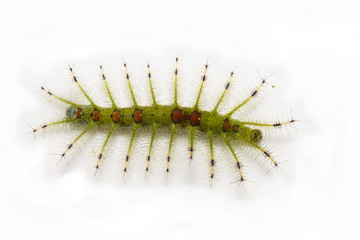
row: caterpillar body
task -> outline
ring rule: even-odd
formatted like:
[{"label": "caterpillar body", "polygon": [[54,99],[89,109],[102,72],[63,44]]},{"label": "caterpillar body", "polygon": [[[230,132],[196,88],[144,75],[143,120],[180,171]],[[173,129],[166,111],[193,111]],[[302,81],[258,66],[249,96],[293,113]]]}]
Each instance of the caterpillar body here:
[{"label": "caterpillar body", "polygon": [[166,105],[159,104],[154,94],[150,64],[147,65],[147,77],[153,103],[149,106],[140,106],[136,100],[126,63],[124,63],[125,74],[132,100],[132,106],[122,108],[117,106],[114,100],[113,94],[109,86],[102,66],[100,66],[101,77],[106,89],[107,95],[112,105],[108,107],[102,107],[96,104],[79,81],[72,67],[68,67],[73,81],[82,94],[87,100],[89,104],[79,104],[54,93],[43,86],[39,86],[43,92],[68,106],[64,118],[32,129],[33,134],[51,126],[66,124],[81,126],[83,130],[66,148],[60,155],[62,160],[84,135],[92,129],[104,126],[109,127],[106,137],[96,158],[95,173],[99,170],[104,158],[104,152],[110,139],[114,134],[114,130],[125,127],[132,128],[130,143],[124,161],[123,173],[128,173],[128,165],[131,160],[131,152],[135,136],[140,127],[151,127],[151,137],[146,160],[145,172],[149,172],[154,140],[157,131],[162,128],[170,129],[170,140],[167,148],[166,173],[170,171],[173,144],[177,129],[189,130],[189,159],[192,160],[194,148],[194,136],[198,131],[207,136],[210,149],[210,157],[208,161],[210,168],[209,176],[211,180],[215,177],[216,158],[214,156],[214,137],[218,137],[223,140],[232,156],[238,179],[240,183],[246,180],[244,174],[243,165],[232,143],[234,140],[239,141],[260,154],[276,169],[280,165],[274,158],[269,150],[262,146],[263,134],[261,128],[279,128],[283,126],[293,124],[296,120],[292,119],[281,122],[265,123],[250,121],[243,121],[233,118],[233,114],[257,96],[260,90],[267,82],[267,78],[261,77],[259,84],[243,101],[226,114],[219,113],[219,106],[222,102],[228,90],[235,72],[230,72],[225,87],[214,108],[209,111],[200,110],[199,104],[204,84],[207,79],[208,63],[205,64],[202,74],[200,88],[197,94],[196,102],[193,107],[183,107],[178,102],[178,88],[179,60],[177,56],[175,60],[174,79],[175,89],[173,103]]}]

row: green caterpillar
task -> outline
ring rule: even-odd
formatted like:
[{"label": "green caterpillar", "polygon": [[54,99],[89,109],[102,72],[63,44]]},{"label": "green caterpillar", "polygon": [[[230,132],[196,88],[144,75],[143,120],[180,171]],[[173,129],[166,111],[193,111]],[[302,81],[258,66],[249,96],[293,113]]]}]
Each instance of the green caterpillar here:
[{"label": "green caterpillar", "polygon": [[214,170],[216,161],[214,157],[213,137],[221,137],[227,146],[233,157],[240,183],[245,181],[243,169],[243,165],[240,161],[231,143],[231,140],[239,140],[255,150],[260,152],[265,158],[269,160],[274,167],[278,167],[278,162],[274,160],[273,156],[261,146],[263,135],[261,130],[255,127],[279,127],[295,123],[294,119],[285,122],[263,123],[249,121],[245,122],[232,118],[232,115],[246,104],[256,97],[259,91],[266,83],[266,78],[261,78],[261,82],[247,98],[226,114],[219,114],[218,109],[231,83],[235,72],[231,72],[226,85],[220,97],[212,111],[204,111],[199,108],[199,102],[207,75],[209,65],[206,62],[202,77],[202,81],[195,105],[192,107],[183,107],[178,104],[178,75],[179,71],[178,64],[179,60],[176,56],[174,73],[175,85],[174,101],[172,105],[159,105],[154,95],[151,72],[149,63],[147,66],[148,70],[148,83],[150,86],[152,101],[152,105],[147,107],[139,106],[135,98],[126,63],[124,63],[126,78],[130,91],[133,103],[131,107],[123,108],[119,108],[115,102],[102,67],[100,65],[101,76],[111,103],[111,107],[106,108],[99,106],[92,100],[79,82],[71,67],[69,67],[74,82],[88,101],[89,105],[82,105],[58,96],[41,86],[41,89],[48,95],[68,105],[64,119],[46,124],[33,130],[34,133],[41,129],[56,125],[67,123],[83,126],[83,130],[67,147],[61,155],[63,159],[76,143],[91,129],[103,126],[108,126],[109,128],[106,138],[97,157],[95,174],[99,169],[104,157],[104,152],[109,141],[115,129],[127,126],[132,128],[130,144],[125,158],[124,173],[128,172],[128,165],[135,135],[139,128],[145,126],[152,128],[152,131],[145,172],[149,171],[155,134],[159,128],[170,128],[170,140],[166,163],[166,172],[169,172],[171,161],[171,152],[175,135],[176,128],[188,129],[190,138],[189,142],[190,160],[193,158],[195,132],[200,131],[208,136],[210,148],[210,179],[214,178],[215,174]]}]

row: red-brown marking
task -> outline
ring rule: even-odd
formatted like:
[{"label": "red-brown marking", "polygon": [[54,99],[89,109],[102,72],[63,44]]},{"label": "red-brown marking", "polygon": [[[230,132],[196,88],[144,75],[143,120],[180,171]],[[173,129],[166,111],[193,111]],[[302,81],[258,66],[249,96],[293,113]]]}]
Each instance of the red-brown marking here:
[{"label": "red-brown marking", "polygon": [[228,119],[225,119],[223,122],[223,131],[226,132],[230,127],[231,129],[231,125]]},{"label": "red-brown marking", "polygon": [[196,111],[194,111],[191,113],[190,120],[190,124],[193,126],[200,126],[201,118],[201,113]]},{"label": "red-brown marking", "polygon": [[81,114],[83,110],[79,108],[75,111],[76,118],[81,118],[82,115]]},{"label": "red-brown marking", "polygon": [[173,123],[178,124],[176,123],[181,123],[183,119],[183,111],[180,109],[175,108],[172,112],[171,116],[171,120],[172,118]]},{"label": "red-brown marking", "polygon": [[144,122],[143,121],[143,119],[142,114],[143,110],[141,109],[135,109],[133,115],[132,114],[133,119],[136,124]]},{"label": "red-brown marking", "polygon": [[91,116],[94,122],[95,121],[99,121],[100,119],[100,115],[101,111],[99,110],[94,110],[93,112],[92,110]]},{"label": "red-brown marking", "polygon": [[111,116],[112,119],[114,123],[119,123],[121,120],[120,112],[119,110],[115,110],[115,112],[114,110]]},{"label": "red-brown marking", "polygon": [[233,125],[232,128],[233,131],[237,133],[239,128],[239,125]]}]

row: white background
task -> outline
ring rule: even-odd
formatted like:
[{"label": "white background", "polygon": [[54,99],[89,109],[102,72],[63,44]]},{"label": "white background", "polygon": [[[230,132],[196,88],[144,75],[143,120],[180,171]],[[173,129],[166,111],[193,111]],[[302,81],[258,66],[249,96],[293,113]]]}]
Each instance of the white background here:
[{"label": "white background", "polygon": [[[187,1],[2,1],[0,12],[1,123],[0,154],[0,239],[271,239],[360,239],[359,150],[360,121],[359,96],[360,15],[358,1]],[[247,182],[247,195],[238,185],[219,180],[211,188],[206,180],[166,181],[161,175],[158,181],[145,181],[140,177],[133,177],[126,183],[119,177],[106,178],[112,166],[116,167],[116,161],[105,170],[103,175],[94,177],[88,160],[81,159],[70,163],[70,167],[56,166],[56,160],[51,155],[53,134],[33,140],[27,123],[32,123],[41,109],[36,87],[30,80],[51,82],[50,76],[67,81],[66,65],[90,60],[91,64],[110,63],[116,58],[119,62],[131,56],[142,56],[144,62],[152,58],[170,58],[178,54],[195,56],[200,64],[206,56],[220,60],[213,66],[231,69],[236,63],[238,72],[253,72],[257,69],[266,74],[277,71],[271,82],[277,86],[266,97],[267,104],[261,108],[275,114],[284,112],[288,115],[290,106],[297,118],[303,120],[297,124],[298,132],[292,130],[290,136],[285,134],[277,140],[279,151],[287,161],[284,165],[286,176],[276,171],[266,174],[267,169],[253,163],[254,175],[248,177],[256,183]],[[191,168],[178,168],[173,175],[180,175]],[[87,73],[90,68],[80,67],[82,73]],[[62,140],[54,133],[55,143]]]}]

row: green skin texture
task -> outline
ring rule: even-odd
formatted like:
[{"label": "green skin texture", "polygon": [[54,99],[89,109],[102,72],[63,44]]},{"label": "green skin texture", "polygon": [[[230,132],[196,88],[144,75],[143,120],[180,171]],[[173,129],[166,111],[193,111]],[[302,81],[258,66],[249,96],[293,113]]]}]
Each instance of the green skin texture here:
[{"label": "green skin texture", "polygon": [[[136,124],[142,126],[151,126],[155,125],[161,127],[169,127],[173,124],[171,117],[172,112],[175,106],[158,105],[154,107],[146,107],[114,108],[103,108],[97,107],[96,110],[101,110],[100,120],[94,123],[98,125],[107,126],[111,126],[114,124],[115,127],[130,126],[136,125],[132,117],[133,113],[136,109],[142,109],[143,122]],[[196,110],[201,113],[201,117],[200,126],[192,126],[188,120],[186,120],[174,125],[179,125],[184,128],[190,128],[192,127],[199,130],[199,131],[213,135],[220,135],[225,133],[227,137],[242,140],[252,145],[258,144],[262,139],[262,132],[258,129],[252,129],[248,127],[244,123],[234,119],[228,119],[231,126],[235,125],[239,126],[237,134],[230,128],[223,132],[223,123],[226,118],[226,115],[221,115],[216,112],[201,111]],[[75,112],[77,108],[73,106],[69,107],[66,112],[66,119],[71,120],[78,124],[85,125],[93,123],[93,119],[91,117],[91,113],[96,109],[90,105],[82,105],[81,107],[83,110],[81,114],[81,118],[76,118]],[[119,123],[114,123],[111,117],[112,111],[119,110],[121,115],[121,119]],[[184,111],[184,113],[190,114],[197,109],[191,108],[186,108],[176,107]]]}]

